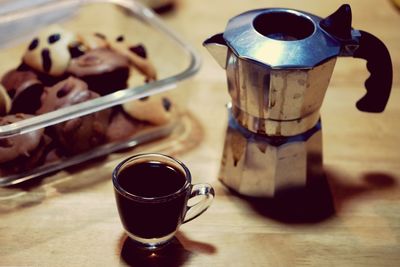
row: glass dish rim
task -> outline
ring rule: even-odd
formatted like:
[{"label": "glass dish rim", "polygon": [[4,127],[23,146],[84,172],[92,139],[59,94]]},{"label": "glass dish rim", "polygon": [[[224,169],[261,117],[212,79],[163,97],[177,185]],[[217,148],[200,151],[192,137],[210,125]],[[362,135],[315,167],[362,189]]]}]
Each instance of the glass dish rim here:
[{"label": "glass dish rim", "polygon": [[150,129],[144,130],[123,141],[117,141],[103,144],[88,151],[52,162],[38,166],[32,169],[24,171],[19,173],[2,176],[0,176],[0,188],[5,187],[14,186],[31,180],[38,179],[50,173],[57,172],[87,161],[126,149],[130,149],[142,144],[149,142],[158,138],[162,138],[168,136],[174,129],[180,125],[179,120],[175,120],[166,125],[160,126],[154,129]]}]

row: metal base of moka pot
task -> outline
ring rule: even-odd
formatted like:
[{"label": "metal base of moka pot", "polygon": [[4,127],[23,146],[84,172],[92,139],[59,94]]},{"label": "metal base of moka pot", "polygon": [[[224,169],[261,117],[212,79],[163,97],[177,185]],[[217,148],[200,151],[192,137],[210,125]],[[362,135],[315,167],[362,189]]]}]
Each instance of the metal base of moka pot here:
[{"label": "metal base of moka pot", "polygon": [[272,197],[281,190],[288,190],[292,188],[301,188],[305,187],[310,179],[317,179],[323,175],[322,156],[322,138],[321,125],[320,121],[311,129],[303,133],[294,136],[286,137],[275,137],[257,134],[250,131],[238,124],[229,111],[229,122],[226,134],[225,142],[220,171],[219,178],[223,184],[240,194],[255,197]]}]

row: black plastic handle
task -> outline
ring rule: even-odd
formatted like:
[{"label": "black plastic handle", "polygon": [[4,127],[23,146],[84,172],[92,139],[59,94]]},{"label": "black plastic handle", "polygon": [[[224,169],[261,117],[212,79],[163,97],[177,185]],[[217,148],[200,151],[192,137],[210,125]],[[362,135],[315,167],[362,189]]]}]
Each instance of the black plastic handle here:
[{"label": "black plastic handle", "polygon": [[371,74],[369,78],[366,80],[365,85],[367,92],[356,104],[357,108],[361,111],[370,112],[382,112],[385,108],[391,91],[393,71],[392,68],[392,64],[389,52],[383,42],[373,35],[367,32],[359,31],[361,35],[359,42],[359,48],[354,52],[353,57],[365,59],[367,62],[367,68]]}]

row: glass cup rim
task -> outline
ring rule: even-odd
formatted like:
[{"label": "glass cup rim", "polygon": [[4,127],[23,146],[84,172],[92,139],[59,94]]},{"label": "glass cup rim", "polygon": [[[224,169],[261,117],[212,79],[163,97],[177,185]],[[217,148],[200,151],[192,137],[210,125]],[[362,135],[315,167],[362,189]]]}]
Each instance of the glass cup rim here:
[{"label": "glass cup rim", "polygon": [[[132,200],[143,202],[162,202],[172,198],[178,197],[190,187],[191,183],[191,175],[189,170],[184,163],[177,159],[171,156],[166,155],[161,153],[139,153],[141,154],[136,154],[128,157],[121,161],[114,169],[112,173],[112,179],[115,190],[120,194]],[[145,197],[133,194],[125,190],[120,184],[118,180],[118,174],[120,169],[127,163],[135,159],[144,157],[154,157],[167,159],[172,161],[176,163],[183,168],[185,177],[186,179],[184,185],[176,191],[170,194],[162,196],[152,197]]]}]

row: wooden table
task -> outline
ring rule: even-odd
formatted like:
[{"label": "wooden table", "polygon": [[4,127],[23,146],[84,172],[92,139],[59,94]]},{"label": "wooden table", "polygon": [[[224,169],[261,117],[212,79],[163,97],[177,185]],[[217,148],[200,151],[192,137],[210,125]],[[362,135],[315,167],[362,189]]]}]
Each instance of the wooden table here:
[{"label": "wooden table", "polygon": [[[211,208],[196,220],[182,226],[176,238],[168,249],[150,257],[132,249],[121,227],[116,209],[110,175],[119,158],[70,170],[69,174],[61,180],[50,180],[46,183],[34,183],[21,187],[2,189],[0,197],[0,266],[253,266],[399,266],[400,262],[400,96],[400,12],[388,0],[348,0],[353,10],[353,27],[371,32],[385,42],[391,53],[394,67],[393,89],[386,111],[381,114],[360,113],[353,104],[364,94],[363,84],[368,75],[364,61],[339,58],[322,108],[324,149],[324,164],[327,175],[327,184],[310,191],[307,195],[294,193],[289,198],[270,200],[249,200],[231,193],[217,179],[226,125],[225,104],[229,101],[224,72],[201,45],[208,36],[223,31],[228,19],[246,10],[264,7],[287,7],[300,9],[325,17],[340,5],[343,1],[299,1],[179,0],[175,10],[162,16],[166,22],[197,48],[204,60],[200,73],[180,86],[190,91],[188,109],[199,120],[194,140],[187,140],[191,148],[170,152],[187,164],[194,177],[194,182],[207,182],[213,185],[217,195]],[[143,147],[127,153],[131,154],[153,147]]]}]

